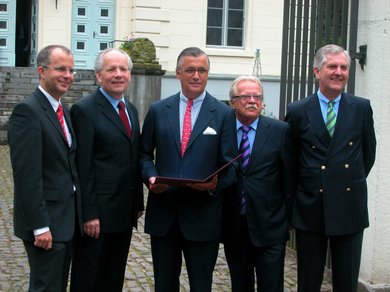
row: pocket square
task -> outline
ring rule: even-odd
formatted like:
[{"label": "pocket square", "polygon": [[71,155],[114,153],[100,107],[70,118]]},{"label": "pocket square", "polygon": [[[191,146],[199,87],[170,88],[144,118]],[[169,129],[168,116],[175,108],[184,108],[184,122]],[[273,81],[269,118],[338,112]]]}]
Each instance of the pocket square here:
[{"label": "pocket square", "polygon": [[203,135],[216,135],[217,133],[213,128],[209,127],[207,127],[203,133]]}]

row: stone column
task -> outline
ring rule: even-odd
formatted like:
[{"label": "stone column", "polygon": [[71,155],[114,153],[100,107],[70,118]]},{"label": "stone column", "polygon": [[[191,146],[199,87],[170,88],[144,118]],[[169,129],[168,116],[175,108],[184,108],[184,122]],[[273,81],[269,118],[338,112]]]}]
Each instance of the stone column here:
[{"label": "stone column", "polygon": [[133,62],[132,76],[132,80],[125,96],[137,107],[141,126],[151,103],[161,99],[161,89],[162,77],[165,73],[165,70],[162,70],[160,65],[156,59],[156,53],[154,44],[148,38],[137,38],[121,45],[121,49],[125,50],[130,55]]},{"label": "stone column", "polygon": [[356,84],[355,91],[356,95],[362,96],[370,99],[374,113],[375,128],[377,140],[377,152],[375,164],[368,178],[368,203],[370,215],[370,227],[365,230],[360,275],[361,282],[359,286],[359,291],[390,291],[390,168],[389,164],[390,158],[390,121],[389,117],[390,107],[390,25],[389,17],[390,13],[389,0],[374,0],[372,1],[360,1],[358,29],[358,46],[367,44],[367,59],[364,71],[357,65]]}]

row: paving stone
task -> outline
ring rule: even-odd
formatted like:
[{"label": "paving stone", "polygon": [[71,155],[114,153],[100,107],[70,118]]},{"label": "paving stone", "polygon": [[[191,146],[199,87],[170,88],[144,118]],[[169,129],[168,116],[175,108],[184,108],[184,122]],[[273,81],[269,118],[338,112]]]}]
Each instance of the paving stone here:
[{"label": "paving stone", "polygon": [[[21,240],[20,240],[13,235],[12,217],[13,203],[13,187],[12,172],[9,159],[9,148],[5,145],[0,145],[0,191],[1,195],[0,208],[0,292],[10,292],[27,291],[28,287],[29,271],[26,254]],[[134,231],[128,258],[123,291],[137,292],[154,291],[153,278],[153,269],[149,236],[143,232],[144,229],[143,216],[139,222],[138,231]],[[229,271],[226,262],[222,246],[221,245],[215,268],[213,280],[213,291],[231,291]],[[294,251],[287,249],[286,255],[285,272],[285,292],[293,292],[297,291],[296,284],[296,259]],[[189,291],[188,275],[183,261],[182,271],[180,282],[182,292]],[[330,277],[326,273],[321,292],[327,292],[332,291]]]}]

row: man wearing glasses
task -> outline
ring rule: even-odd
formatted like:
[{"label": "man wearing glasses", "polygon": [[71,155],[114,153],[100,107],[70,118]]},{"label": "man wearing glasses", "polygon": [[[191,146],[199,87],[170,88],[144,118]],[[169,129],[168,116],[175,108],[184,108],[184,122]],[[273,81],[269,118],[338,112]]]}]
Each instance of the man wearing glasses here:
[{"label": "man wearing glasses", "polygon": [[14,225],[15,235],[22,239],[26,250],[30,267],[30,278],[29,291],[66,291],[72,252],[72,242],[76,221],[76,207],[80,207],[79,185],[75,162],[76,145],[74,133],[68,111],[61,103],[61,98],[69,89],[74,79],[74,57],[68,48],[57,45],[51,45],[42,49],[37,56],[37,69],[39,76],[39,85],[27,99],[16,106],[10,118],[8,136],[14,180]]},{"label": "man wearing glasses", "polygon": [[260,115],[263,108],[263,88],[259,80],[253,76],[241,76],[232,82],[230,93],[230,103],[235,112],[231,118],[230,125],[236,134],[234,138],[236,151],[242,153],[240,165],[237,174],[239,179],[237,184],[224,191],[224,247],[232,282],[232,291],[254,291],[256,277],[257,291],[283,292],[285,245],[288,238],[288,200],[294,187],[291,163],[292,156],[291,143],[291,133],[287,123]]},{"label": "man wearing glasses", "polygon": [[154,269],[155,291],[164,291],[171,292],[180,291],[180,277],[183,253],[185,259],[191,291],[207,292],[211,290],[213,272],[217,257],[222,228],[222,198],[218,193],[235,179],[234,168],[228,168],[226,172],[212,178],[209,182],[192,184],[181,186],[170,186],[155,182],[157,176],[181,178],[204,179],[233,158],[233,134],[226,121],[231,109],[205,91],[210,66],[208,57],[200,48],[190,47],[182,51],[177,60],[176,75],[181,84],[181,91],[172,96],[152,104],[145,119],[141,139],[141,164],[143,179],[149,190],[145,221],[145,232],[150,234]]}]

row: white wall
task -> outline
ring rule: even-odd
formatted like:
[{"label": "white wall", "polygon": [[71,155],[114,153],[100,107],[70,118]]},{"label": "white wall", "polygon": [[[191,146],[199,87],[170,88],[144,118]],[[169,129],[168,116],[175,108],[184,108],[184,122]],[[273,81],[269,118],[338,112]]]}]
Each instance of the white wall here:
[{"label": "white wall", "polygon": [[367,58],[367,64],[363,72],[357,65],[356,94],[370,99],[373,107],[377,142],[377,153],[376,162],[369,176],[369,198],[370,226],[365,232],[360,276],[365,281],[375,285],[384,284],[390,288],[390,170],[389,166],[390,156],[390,43],[390,0],[371,0],[369,1],[360,1],[358,31],[358,45],[368,45]]}]

